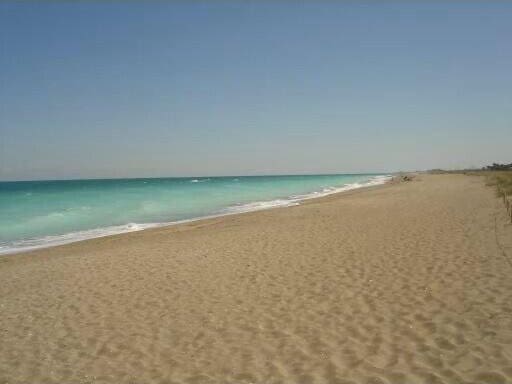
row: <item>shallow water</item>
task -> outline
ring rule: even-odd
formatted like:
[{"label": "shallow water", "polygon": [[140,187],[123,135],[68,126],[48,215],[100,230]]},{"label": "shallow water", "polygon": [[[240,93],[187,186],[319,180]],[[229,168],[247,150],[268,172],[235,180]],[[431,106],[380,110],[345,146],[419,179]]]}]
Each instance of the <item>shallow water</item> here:
[{"label": "shallow water", "polygon": [[301,200],[321,196],[340,191],[385,182],[386,176],[376,174],[362,174],[352,175],[341,174],[335,175],[255,176],[180,178],[124,179],[0,182],[0,253],[7,253],[153,227],[197,218],[256,210],[298,204]]}]

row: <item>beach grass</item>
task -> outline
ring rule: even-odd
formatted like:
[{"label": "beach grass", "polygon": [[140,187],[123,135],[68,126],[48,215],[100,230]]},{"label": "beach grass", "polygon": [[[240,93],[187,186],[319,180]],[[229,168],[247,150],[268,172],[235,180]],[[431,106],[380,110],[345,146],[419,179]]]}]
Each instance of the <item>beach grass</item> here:
[{"label": "beach grass", "polygon": [[487,173],[487,185],[496,187],[497,194],[501,197],[505,195],[505,196],[512,195],[512,172],[506,171],[492,171]]},{"label": "beach grass", "polygon": [[505,205],[512,222],[512,171],[491,171],[486,173],[487,181],[486,180],[487,185],[495,187],[497,196],[503,199]]}]

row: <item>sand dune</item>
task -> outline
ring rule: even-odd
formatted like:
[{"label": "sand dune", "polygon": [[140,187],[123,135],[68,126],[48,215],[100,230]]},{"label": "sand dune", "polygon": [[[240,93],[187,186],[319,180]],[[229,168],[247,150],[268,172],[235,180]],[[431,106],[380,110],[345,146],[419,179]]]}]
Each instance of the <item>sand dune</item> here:
[{"label": "sand dune", "polygon": [[300,206],[246,214],[92,240],[29,253],[0,257],[0,383],[426,383],[512,383],[512,226],[506,223],[506,212],[480,177],[457,175],[421,175],[411,182],[397,183],[306,202]]}]

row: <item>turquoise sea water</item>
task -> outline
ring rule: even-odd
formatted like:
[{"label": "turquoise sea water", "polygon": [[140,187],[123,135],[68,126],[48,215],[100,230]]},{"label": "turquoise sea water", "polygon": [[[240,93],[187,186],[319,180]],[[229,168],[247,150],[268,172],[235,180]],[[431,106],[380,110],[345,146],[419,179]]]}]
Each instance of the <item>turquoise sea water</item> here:
[{"label": "turquoise sea water", "polygon": [[353,175],[262,176],[205,177],[199,178],[167,178],[88,180],[0,182],[0,254],[65,243],[90,238],[131,231],[198,218],[297,204],[302,200],[354,188],[381,183],[387,178],[383,175],[369,174]]}]

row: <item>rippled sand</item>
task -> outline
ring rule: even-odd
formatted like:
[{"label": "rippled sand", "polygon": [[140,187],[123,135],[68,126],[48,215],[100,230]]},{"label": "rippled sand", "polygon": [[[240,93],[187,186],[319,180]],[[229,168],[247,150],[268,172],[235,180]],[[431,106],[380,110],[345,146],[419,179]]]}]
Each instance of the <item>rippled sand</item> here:
[{"label": "rippled sand", "polygon": [[0,257],[0,383],[397,383],[512,383],[512,226],[506,223],[505,209],[480,177],[457,175],[422,175],[410,182],[398,183],[307,202],[300,206],[233,216],[93,240],[20,255]]}]

